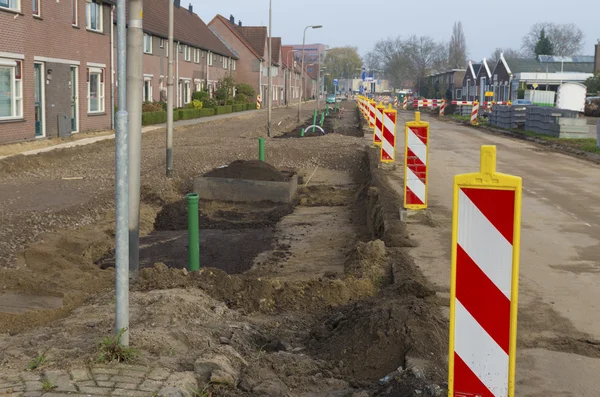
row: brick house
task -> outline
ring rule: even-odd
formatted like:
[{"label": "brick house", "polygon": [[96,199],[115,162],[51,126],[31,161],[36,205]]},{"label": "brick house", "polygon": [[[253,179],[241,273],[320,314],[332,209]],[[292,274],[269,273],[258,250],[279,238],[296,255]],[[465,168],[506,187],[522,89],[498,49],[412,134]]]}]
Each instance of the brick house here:
[{"label": "brick house", "polygon": [[[235,20],[233,16],[228,19],[220,15],[216,15],[208,24],[213,33],[224,41],[238,58],[236,73],[236,82],[250,84],[254,89],[257,94],[261,93],[261,88],[263,83],[262,70],[263,59],[264,54],[258,52],[255,48],[237,28],[235,24]],[[238,28],[243,26],[240,20]]]},{"label": "brick house", "polygon": [[468,62],[466,73],[463,78],[462,85],[462,100],[469,101],[473,101],[477,99],[477,77],[479,72],[482,67],[482,64],[475,64],[471,61]]},{"label": "brick house", "polygon": [[[193,10],[191,5],[187,8],[180,7],[180,0],[175,0],[174,15],[174,43],[176,56],[174,62],[174,85],[175,107],[182,107],[191,101],[193,92],[207,89],[212,96],[217,87],[218,81],[236,72],[238,59],[222,40],[216,36]],[[168,0],[144,0],[144,18],[143,22],[144,40],[143,72],[144,76],[143,97],[145,102],[160,101],[166,101],[168,56]]]},{"label": "brick house", "polygon": [[298,65],[294,56],[294,48],[291,46],[281,46],[282,62],[284,65],[284,94],[285,104],[297,102],[300,95],[300,82],[302,69]]},{"label": "brick house", "polygon": [[476,86],[475,90],[478,102],[482,103],[486,101],[485,93],[489,91],[492,83],[492,76],[490,68],[485,58],[484,58],[477,74],[476,81]]},{"label": "brick house", "polygon": [[0,0],[0,119],[0,144],[44,137],[50,137],[83,131],[110,129],[112,121],[110,79],[112,68],[110,45],[112,32],[111,18],[114,1],[74,0],[60,2],[35,0],[28,2],[21,0]]}]

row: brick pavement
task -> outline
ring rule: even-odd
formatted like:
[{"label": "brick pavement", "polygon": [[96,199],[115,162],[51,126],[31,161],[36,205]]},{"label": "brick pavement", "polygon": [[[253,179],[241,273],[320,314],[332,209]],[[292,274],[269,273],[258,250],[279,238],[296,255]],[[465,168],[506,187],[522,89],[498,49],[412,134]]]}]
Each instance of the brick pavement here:
[{"label": "brick pavement", "polygon": [[198,389],[197,382],[193,372],[173,372],[164,368],[133,365],[113,364],[115,365],[99,365],[88,368],[83,368],[68,370],[39,370],[0,374],[0,397],[102,397],[106,396],[125,397],[182,397],[195,396]]}]

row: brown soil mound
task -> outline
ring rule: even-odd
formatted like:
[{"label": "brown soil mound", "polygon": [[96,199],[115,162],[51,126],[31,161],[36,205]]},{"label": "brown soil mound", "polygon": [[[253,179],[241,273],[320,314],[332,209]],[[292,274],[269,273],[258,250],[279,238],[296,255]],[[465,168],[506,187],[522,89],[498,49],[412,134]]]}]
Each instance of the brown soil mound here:
[{"label": "brown soil mound", "polygon": [[220,168],[216,168],[203,175],[206,177],[221,178],[254,180],[267,181],[285,181],[289,178],[283,174],[275,167],[265,162],[258,160],[236,160],[227,166]]}]

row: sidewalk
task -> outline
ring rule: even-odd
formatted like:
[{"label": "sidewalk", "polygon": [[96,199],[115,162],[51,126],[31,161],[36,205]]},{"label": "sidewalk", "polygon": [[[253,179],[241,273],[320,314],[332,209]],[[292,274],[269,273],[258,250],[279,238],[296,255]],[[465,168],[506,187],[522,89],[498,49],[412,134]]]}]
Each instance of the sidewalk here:
[{"label": "sidewalk", "polygon": [[151,368],[135,365],[113,364],[115,365],[99,365],[86,369],[39,371],[32,371],[17,373],[6,373],[0,374],[0,397],[104,397],[108,396],[129,397],[151,397],[192,396],[197,395],[198,385],[193,372],[172,372],[166,369],[157,367]]},{"label": "sidewalk", "polygon": [[[68,148],[92,144],[97,142],[114,139],[115,135],[114,132],[110,134],[86,138],[75,140],[37,149],[28,150],[20,153],[3,156],[0,156],[0,160],[19,155],[34,155],[59,149]],[[242,116],[251,114],[266,113],[266,108],[258,110],[250,110],[220,115],[211,116],[194,119],[175,121],[174,124],[174,129],[194,125],[220,120]],[[158,130],[166,128],[166,123],[143,127],[142,128],[142,133]],[[302,104],[307,105],[316,102],[311,100]],[[287,108],[284,106],[273,108],[274,110]],[[290,106],[292,107],[297,106],[297,103]]]}]

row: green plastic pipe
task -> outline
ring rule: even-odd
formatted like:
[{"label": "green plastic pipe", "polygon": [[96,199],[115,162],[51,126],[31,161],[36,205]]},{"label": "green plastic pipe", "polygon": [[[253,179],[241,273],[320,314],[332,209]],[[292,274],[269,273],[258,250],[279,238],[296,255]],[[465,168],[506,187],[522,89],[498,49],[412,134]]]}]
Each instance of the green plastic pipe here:
[{"label": "green plastic pipe", "polygon": [[264,138],[260,137],[259,139],[258,137],[259,145],[259,160],[264,162],[265,160],[265,147]]},{"label": "green plastic pipe", "polygon": [[188,193],[186,197],[188,213],[188,251],[189,271],[195,271],[199,270],[200,264],[199,239],[199,211],[198,207],[199,199],[198,194],[192,193]]},{"label": "green plastic pipe", "polygon": [[315,128],[314,125],[316,125],[317,119],[317,109],[314,110],[313,119],[313,123],[312,132],[315,132]]},{"label": "green plastic pipe", "polygon": [[301,130],[301,137],[304,137],[305,135],[305,130],[303,127]]},{"label": "green plastic pipe", "polygon": [[320,126],[323,127],[325,118],[325,112],[321,113],[321,115]]}]

